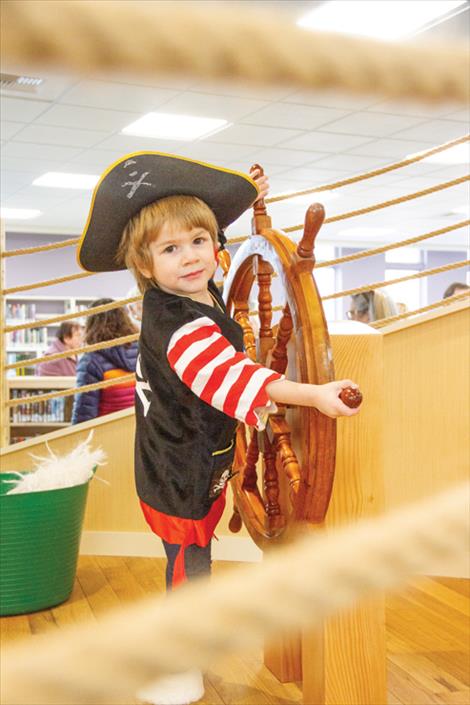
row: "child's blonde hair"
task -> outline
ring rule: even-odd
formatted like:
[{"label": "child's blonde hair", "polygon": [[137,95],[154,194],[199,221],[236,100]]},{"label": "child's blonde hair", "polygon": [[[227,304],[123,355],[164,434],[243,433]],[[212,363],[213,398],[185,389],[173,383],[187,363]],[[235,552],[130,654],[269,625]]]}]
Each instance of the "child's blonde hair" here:
[{"label": "child's blonde hair", "polygon": [[197,227],[203,228],[209,232],[216,246],[218,242],[218,224],[214,214],[207,204],[197,197],[181,195],[167,197],[154,202],[143,208],[128,222],[123,232],[117,254],[117,261],[125,264],[128,269],[132,271],[140,291],[143,293],[153,286],[153,280],[142,274],[142,268],[152,271],[152,261],[149,246],[159,235],[161,230],[165,223],[176,225],[188,230]]}]

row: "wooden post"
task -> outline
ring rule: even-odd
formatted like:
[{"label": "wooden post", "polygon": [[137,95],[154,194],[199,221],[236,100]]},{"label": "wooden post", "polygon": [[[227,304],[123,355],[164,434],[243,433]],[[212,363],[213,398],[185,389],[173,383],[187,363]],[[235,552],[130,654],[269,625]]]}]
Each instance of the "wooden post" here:
[{"label": "wooden post", "polygon": [[[7,363],[6,347],[6,334],[3,332],[6,324],[6,300],[2,293],[0,296],[0,447],[6,447],[9,443],[9,408],[5,406],[8,399],[8,388],[5,367]],[[6,288],[5,265],[5,257],[0,257],[0,289],[2,292]],[[4,222],[0,220],[0,253],[5,252],[5,235]]]}]

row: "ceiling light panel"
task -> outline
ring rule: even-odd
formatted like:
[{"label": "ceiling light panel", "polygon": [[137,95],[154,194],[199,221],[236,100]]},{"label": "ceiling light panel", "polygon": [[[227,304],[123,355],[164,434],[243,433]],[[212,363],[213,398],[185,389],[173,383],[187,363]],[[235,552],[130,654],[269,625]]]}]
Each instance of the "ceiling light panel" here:
[{"label": "ceiling light panel", "polygon": [[0,209],[0,217],[5,220],[29,220],[37,217],[41,215],[41,211],[34,209],[27,209],[9,208],[5,207]]},{"label": "ceiling light panel", "polygon": [[396,40],[412,34],[428,24],[464,5],[465,0],[410,0],[398,2],[394,0],[382,0],[374,2],[367,0],[331,0],[310,12],[299,20],[297,24],[303,27],[320,31],[334,32],[366,36],[383,40]]},{"label": "ceiling light panel", "polygon": [[100,176],[96,175],[55,172],[47,172],[33,181],[33,186],[37,186],[54,188],[77,189],[93,189],[98,181]]},{"label": "ceiling light panel", "polygon": [[190,141],[206,137],[226,128],[230,125],[226,120],[213,118],[199,117],[189,115],[170,113],[152,112],[145,115],[121,130],[122,134],[154,138],[159,139],[171,139],[185,141]]}]

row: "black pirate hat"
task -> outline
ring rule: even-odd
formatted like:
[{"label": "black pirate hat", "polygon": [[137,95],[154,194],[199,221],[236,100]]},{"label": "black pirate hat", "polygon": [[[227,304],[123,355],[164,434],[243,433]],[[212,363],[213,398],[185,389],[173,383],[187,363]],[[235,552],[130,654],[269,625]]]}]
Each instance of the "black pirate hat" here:
[{"label": "black pirate hat", "polygon": [[80,267],[91,272],[125,270],[125,265],[116,261],[116,255],[123,231],[128,221],[144,207],[157,200],[174,195],[196,195],[212,209],[221,230],[237,219],[256,199],[258,192],[255,182],[244,174],[182,157],[156,152],[139,152],[126,155],[110,166],[103,174],[94,190],[87,222],[78,245],[77,257]]}]

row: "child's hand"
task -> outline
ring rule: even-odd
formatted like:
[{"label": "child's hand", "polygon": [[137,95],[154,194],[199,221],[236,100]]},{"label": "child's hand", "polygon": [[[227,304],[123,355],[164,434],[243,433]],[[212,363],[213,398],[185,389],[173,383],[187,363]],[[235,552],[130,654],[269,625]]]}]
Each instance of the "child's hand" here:
[{"label": "child's hand", "polygon": [[259,170],[255,168],[251,173],[250,171],[250,177],[255,181],[257,185],[259,190],[259,196],[255,199],[255,203],[259,200],[264,199],[267,195],[269,191],[269,179],[265,174],[261,174]]},{"label": "child's hand", "polygon": [[354,409],[349,407],[340,399],[339,395],[343,389],[350,387],[354,389],[358,389],[358,385],[347,379],[319,385],[315,387],[315,401],[313,405],[320,411],[327,416],[331,418],[336,418],[340,416],[353,416],[360,412],[358,407]]}]

